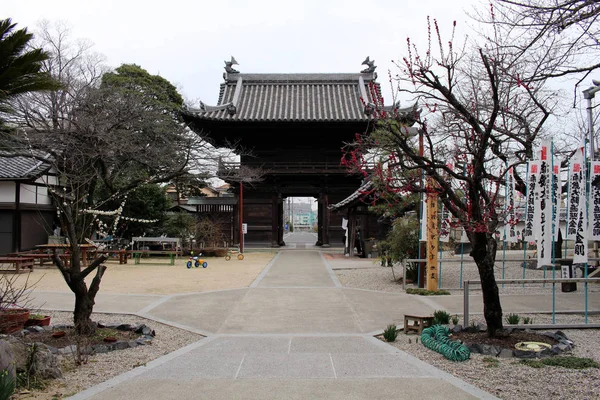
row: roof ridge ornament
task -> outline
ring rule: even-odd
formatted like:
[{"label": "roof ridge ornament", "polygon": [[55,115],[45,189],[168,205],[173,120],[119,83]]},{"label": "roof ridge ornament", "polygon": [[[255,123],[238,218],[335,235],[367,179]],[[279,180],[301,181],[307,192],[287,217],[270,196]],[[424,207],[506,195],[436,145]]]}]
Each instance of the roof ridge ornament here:
[{"label": "roof ridge ornament", "polygon": [[361,65],[365,65],[369,66],[365,69],[360,71],[362,72],[360,73],[374,73],[376,68],[376,67],[374,64],[374,60],[370,60],[370,58],[368,55],[364,61],[363,61]]},{"label": "roof ridge ornament", "polygon": [[229,61],[225,61],[225,69],[226,73],[231,74],[236,74],[240,72],[231,67],[233,66],[231,65],[239,65],[233,56],[231,56],[231,60]]}]

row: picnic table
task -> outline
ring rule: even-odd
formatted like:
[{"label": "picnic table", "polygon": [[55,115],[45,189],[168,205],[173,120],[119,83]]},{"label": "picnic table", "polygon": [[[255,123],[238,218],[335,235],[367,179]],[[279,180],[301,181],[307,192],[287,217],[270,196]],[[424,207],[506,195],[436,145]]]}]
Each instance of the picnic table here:
[{"label": "picnic table", "polygon": [[178,255],[179,251],[175,250],[143,250],[129,250],[128,253],[130,253],[134,259],[134,264],[140,264],[141,257],[145,255],[147,256],[154,255],[169,255],[169,261],[170,265],[174,265],[175,259]]},{"label": "picnic table", "polygon": [[[71,250],[71,245],[67,244],[42,244],[40,245],[36,245],[36,247],[39,251],[39,253],[44,254],[48,254],[49,252],[52,254],[57,254],[58,250],[59,251]],[[91,244],[90,244],[78,244],[81,251],[81,257],[83,266],[86,267],[88,258],[88,251],[97,247]]]},{"label": "picnic table", "polygon": [[34,265],[34,261],[32,258],[22,257],[0,257],[0,264],[10,264],[12,267],[12,269],[0,269],[0,272],[4,273],[7,272],[13,272],[18,273],[27,272],[26,270],[28,267],[29,272],[33,271]]}]

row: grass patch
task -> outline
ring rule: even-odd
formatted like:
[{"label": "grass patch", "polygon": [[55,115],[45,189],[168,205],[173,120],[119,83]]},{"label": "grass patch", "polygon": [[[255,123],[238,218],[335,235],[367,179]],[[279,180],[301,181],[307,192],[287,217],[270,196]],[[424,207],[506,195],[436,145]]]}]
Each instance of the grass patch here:
[{"label": "grass patch", "polygon": [[500,360],[494,357],[484,357],[482,361],[484,362],[486,368],[492,368],[499,367],[500,365]]},{"label": "grass patch", "polygon": [[600,365],[595,361],[589,358],[583,358],[571,356],[566,356],[564,357],[553,357],[536,360],[526,359],[520,360],[520,363],[534,368],[542,368],[545,366],[557,366],[569,369],[579,369],[596,368],[600,368]]},{"label": "grass patch", "polygon": [[450,295],[450,292],[445,290],[431,291],[426,289],[418,288],[407,288],[406,291],[407,294],[413,294],[426,296],[439,295]]}]

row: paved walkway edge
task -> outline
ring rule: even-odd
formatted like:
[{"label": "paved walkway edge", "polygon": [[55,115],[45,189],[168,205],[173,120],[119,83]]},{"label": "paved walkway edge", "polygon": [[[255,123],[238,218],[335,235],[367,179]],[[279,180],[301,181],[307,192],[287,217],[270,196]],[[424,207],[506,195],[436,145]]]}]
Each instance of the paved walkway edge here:
[{"label": "paved walkway edge", "polygon": [[[407,362],[415,365],[428,371],[433,376],[442,380],[446,381],[472,395],[479,399],[496,400],[500,400],[500,399],[450,374],[427,363],[407,353],[393,347],[394,352],[400,354]],[[367,340],[380,347],[384,347],[389,351],[389,345],[387,345],[380,340],[374,337],[367,338]]]},{"label": "paved walkway edge", "polygon": [[209,338],[204,338],[196,342],[156,359],[147,363],[146,365],[138,367],[85,390],[70,397],[67,399],[74,400],[81,400],[88,399],[110,388],[127,381],[169,361],[206,344],[214,340],[217,337],[211,337]]}]

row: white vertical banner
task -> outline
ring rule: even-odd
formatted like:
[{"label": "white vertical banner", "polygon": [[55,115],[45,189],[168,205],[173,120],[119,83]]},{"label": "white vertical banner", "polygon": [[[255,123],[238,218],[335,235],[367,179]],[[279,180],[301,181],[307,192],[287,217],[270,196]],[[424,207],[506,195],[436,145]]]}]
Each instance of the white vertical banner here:
[{"label": "white vertical banner", "polygon": [[567,210],[567,237],[574,241],[574,255],[573,264],[588,263],[588,241],[587,236],[588,230],[587,226],[586,195],[585,167],[584,163],[583,148],[580,148],[574,155],[569,164],[569,194]]},{"label": "white vertical banner", "polygon": [[427,240],[427,208],[426,199],[427,195],[425,193],[421,193],[421,209],[420,234],[419,241],[422,242],[426,242]]},{"label": "white vertical banner", "polygon": [[516,225],[518,221],[515,208],[515,186],[514,171],[512,167],[507,171],[506,186],[506,193],[505,204],[506,208],[505,212],[504,235],[504,240],[509,243],[517,243],[518,241]]},{"label": "white vertical banner", "polygon": [[[450,237],[451,221],[451,216],[449,211],[442,201],[440,211],[440,218],[439,241],[442,242],[449,242]],[[451,175],[447,174],[446,182],[452,187],[453,183],[453,179]],[[446,166],[451,170],[453,170],[453,163],[447,163]]]},{"label": "white vertical banner", "polygon": [[552,199],[551,195],[552,189],[552,180],[553,172],[551,166],[551,153],[552,145],[550,141],[543,141],[541,145],[540,156],[540,172],[538,184],[539,204],[539,225],[540,229],[537,244],[538,268],[552,263]]},{"label": "white vertical banner", "polygon": [[600,185],[594,185],[593,182],[600,179],[600,161],[591,161],[590,182],[591,182],[590,187],[589,222],[589,240],[598,241],[600,240]]},{"label": "white vertical banner", "polygon": [[525,220],[524,241],[534,241],[536,238],[537,229],[536,224],[536,199],[537,187],[539,176],[539,161],[528,161],[528,173],[527,180],[526,199]]},{"label": "white vertical banner", "polygon": [[[554,165],[554,174],[552,198],[553,198],[553,238],[554,241],[558,241],[558,233],[560,229],[560,210],[562,203],[562,182],[559,165]],[[560,255],[555,255],[555,257],[560,257]]]}]

